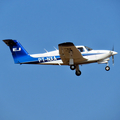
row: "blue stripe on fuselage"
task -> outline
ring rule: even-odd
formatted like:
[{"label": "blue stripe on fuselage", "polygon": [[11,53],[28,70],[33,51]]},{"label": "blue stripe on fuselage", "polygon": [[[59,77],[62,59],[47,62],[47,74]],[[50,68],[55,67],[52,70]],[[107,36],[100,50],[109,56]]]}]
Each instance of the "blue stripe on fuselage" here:
[{"label": "blue stripe on fuselage", "polygon": [[27,58],[26,55],[23,59],[22,57],[20,61],[22,61],[20,63],[33,64],[43,63],[52,61],[61,60],[60,56],[56,56],[42,57],[34,58],[30,56]]},{"label": "blue stripe on fuselage", "polygon": [[[42,57],[34,58],[30,56],[24,56],[26,57],[21,57],[20,63],[33,64],[43,63],[52,61],[61,60],[60,56],[54,56]],[[82,56],[88,56],[101,54],[103,53],[88,53],[86,54],[82,54]]]},{"label": "blue stripe on fuselage", "polygon": [[93,55],[104,54],[102,53],[88,53],[86,54],[82,54],[82,56],[88,56]]}]

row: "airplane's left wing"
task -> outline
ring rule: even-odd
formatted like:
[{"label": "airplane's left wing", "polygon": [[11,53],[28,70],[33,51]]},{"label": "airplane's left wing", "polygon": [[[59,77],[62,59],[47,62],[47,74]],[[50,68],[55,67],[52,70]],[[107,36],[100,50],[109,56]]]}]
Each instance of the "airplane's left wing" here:
[{"label": "airplane's left wing", "polygon": [[63,62],[63,64],[68,65],[70,64],[70,60],[72,59],[74,63],[74,64],[78,64],[83,62],[87,60],[87,59],[84,58],[79,50],[75,47],[73,43],[69,42],[65,43],[62,43],[58,45],[59,47],[59,53],[61,58]]}]

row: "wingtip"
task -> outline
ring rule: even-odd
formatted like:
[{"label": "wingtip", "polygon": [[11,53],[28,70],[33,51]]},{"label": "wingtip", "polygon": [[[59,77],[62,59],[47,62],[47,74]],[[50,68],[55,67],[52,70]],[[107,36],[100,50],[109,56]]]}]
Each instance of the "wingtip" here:
[{"label": "wingtip", "polygon": [[73,46],[75,45],[71,42],[64,42],[66,43],[62,43],[57,46]]}]

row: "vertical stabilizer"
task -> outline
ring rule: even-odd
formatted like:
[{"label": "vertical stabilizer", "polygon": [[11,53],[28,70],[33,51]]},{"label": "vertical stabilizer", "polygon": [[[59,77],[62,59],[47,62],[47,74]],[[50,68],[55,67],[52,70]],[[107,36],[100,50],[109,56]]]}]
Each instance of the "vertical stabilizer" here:
[{"label": "vertical stabilizer", "polygon": [[29,56],[28,53],[23,47],[17,40],[7,39],[2,41],[4,42],[4,43],[9,46],[10,49],[15,63],[21,63],[22,61],[23,60]]}]

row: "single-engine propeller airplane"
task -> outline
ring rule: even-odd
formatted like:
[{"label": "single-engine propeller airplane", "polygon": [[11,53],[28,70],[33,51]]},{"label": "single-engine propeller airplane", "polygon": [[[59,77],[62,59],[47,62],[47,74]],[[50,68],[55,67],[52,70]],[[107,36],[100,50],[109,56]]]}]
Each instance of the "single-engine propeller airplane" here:
[{"label": "single-engine propeller airplane", "polygon": [[58,45],[59,49],[58,51],[57,49],[53,51],[40,54],[29,54],[22,46],[17,40],[7,39],[5,40],[3,40],[9,47],[12,53],[12,54],[15,64],[31,64],[48,65],[69,65],[71,70],[75,70],[76,75],[79,76],[81,75],[81,70],[80,72],[79,65],[81,65],[91,63],[97,63],[101,64],[105,63],[107,64],[105,68],[106,71],[109,71],[110,69],[110,67],[108,65],[108,61],[109,61],[111,56],[112,56],[112,60],[114,65],[114,55],[115,55],[118,53],[114,51],[114,47],[112,51],[108,50],[94,50],[86,46],[74,46],[74,44],[70,42],[62,43]]}]

